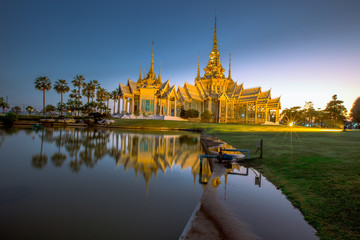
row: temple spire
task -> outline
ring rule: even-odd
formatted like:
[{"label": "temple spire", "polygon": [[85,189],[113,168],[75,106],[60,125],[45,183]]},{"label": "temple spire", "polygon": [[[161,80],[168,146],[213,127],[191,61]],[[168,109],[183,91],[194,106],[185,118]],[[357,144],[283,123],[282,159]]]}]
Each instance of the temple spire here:
[{"label": "temple spire", "polygon": [[200,50],[198,53],[198,64],[197,75],[195,79],[196,80],[200,80],[201,79],[200,74]]},{"label": "temple spire", "polygon": [[159,71],[158,80],[161,84],[162,81],[161,76],[161,62],[159,66]]},{"label": "temple spire", "polygon": [[214,36],[213,43],[213,47],[209,57],[210,57],[210,59],[208,63],[206,68],[204,69],[205,73],[204,77],[207,78],[213,78],[217,79],[221,78],[225,78],[224,74],[222,73],[225,71],[221,64],[220,59],[220,54],[218,50],[217,41],[217,36],[216,34],[217,30],[216,19],[216,15],[215,17]]},{"label": "temple spire", "polygon": [[140,71],[139,76],[138,83],[142,81],[142,76],[141,67],[141,63],[140,65]]},{"label": "temple spire", "polygon": [[229,68],[228,79],[231,80],[231,52],[229,55]]},{"label": "temple spire", "polygon": [[216,15],[215,17],[215,21],[214,32],[213,47],[213,51],[216,50],[217,52],[217,41],[216,28],[217,30],[216,25]]},{"label": "temple spire", "polygon": [[154,71],[154,65],[153,67],[154,63],[153,64],[154,60],[153,62],[154,50],[154,41],[152,41],[152,51],[151,64],[149,72],[147,76],[147,79],[156,79],[156,75]]}]

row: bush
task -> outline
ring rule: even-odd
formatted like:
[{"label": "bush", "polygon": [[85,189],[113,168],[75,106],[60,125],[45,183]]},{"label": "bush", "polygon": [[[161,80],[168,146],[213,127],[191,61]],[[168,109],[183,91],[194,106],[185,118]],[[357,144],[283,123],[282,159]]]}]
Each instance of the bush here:
[{"label": "bush", "polygon": [[134,114],[136,117],[136,119],[139,115],[140,117],[140,111],[139,110],[135,110],[134,113]]},{"label": "bush", "polygon": [[106,115],[98,112],[92,112],[94,113],[90,113],[89,116],[94,119],[95,124],[96,123],[100,120],[106,117]]},{"label": "bush", "polygon": [[204,122],[210,122],[210,120],[212,116],[212,114],[207,110],[205,110],[201,115],[201,121]]},{"label": "bush", "polygon": [[180,117],[185,119],[194,118],[198,118],[199,116],[199,111],[195,110],[196,109],[192,109],[186,110],[182,109],[180,115]]},{"label": "bush", "polygon": [[11,112],[9,112],[3,117],[3,121],[5,125],[10,126],[18,119],[18,117],[15,113]]}]

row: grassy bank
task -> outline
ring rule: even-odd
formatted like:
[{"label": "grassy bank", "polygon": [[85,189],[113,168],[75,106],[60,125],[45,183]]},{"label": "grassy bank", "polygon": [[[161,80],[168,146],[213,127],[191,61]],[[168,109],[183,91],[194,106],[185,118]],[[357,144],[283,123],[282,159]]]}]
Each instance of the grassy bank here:
[{"label": "grassy bank", "polygon": [[183,128],[203,128],[207,134],[212,134],[217,136],[235,147],[256,150],[255,142],[260,139],[264,139],[264,160],[257,160],[253,163],[260,172],[283,191],[296,207],[302,211],[307,221],[318,230],[321,239],[359,239],[360,231],[360,131],[350,131],[344,132],[325,129],[317,129],[281,126],[270,126],[227,124],[214,124],[149,120],[116,120],[116,126]]}]

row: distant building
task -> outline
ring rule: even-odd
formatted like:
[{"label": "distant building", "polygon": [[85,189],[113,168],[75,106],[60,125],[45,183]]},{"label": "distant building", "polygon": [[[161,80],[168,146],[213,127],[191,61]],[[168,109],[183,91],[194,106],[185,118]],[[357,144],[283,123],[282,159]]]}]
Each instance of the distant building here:
[{"label": "distant building", "polygon": [[127,85],[120,84],[119,89],[119,94],[123,102],[123,107],[122,112],[133,113],[137,111],[142,114],[153,115],[179,116],[182,109],[186,110],[193,109],[197,110],[201,113],[207,110],[212,113],[212,121],[219,123],[250,123],[257,124],[272,121],[278,124],[279,120],[279,111],[281,108],[280,97],[272,99],[270,90],[263,92],[260,87],[244,89],[243,84],[238,84],[231,78],[231,61],[229,65],[228,78],[224,74],[225,70],[222,66],[220,60],[220,54],[217,47],[216,22],[216,17],[215,22],[213,45],[208,64],[204,69],[205,73],[201,78],[200,73],[200,63],[198,63],[198,69],[194,86],[185,82],[184,86],[176,89],[174,85],[170,86],[169,80],[163,83],[161,77],[161,72],[156,76],[153,65],[153,50],[152,52],[151,65],[148,73],[143,79],[141,69],[138,81],[136,82],[129,79]]}]

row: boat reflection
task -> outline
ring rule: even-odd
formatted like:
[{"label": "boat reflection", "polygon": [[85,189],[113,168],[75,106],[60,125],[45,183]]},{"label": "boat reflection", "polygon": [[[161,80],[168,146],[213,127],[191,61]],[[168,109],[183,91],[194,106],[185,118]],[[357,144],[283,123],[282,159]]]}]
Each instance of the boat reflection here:
[{"label": "boat reflection", "polygon": [[261,185],[261,176],[263,176],[252,168],[243,166],[238,163],[231,163],[226,170],[225,179],[225,185],[227,182],[227,176],[230,175],[249,176],[249,170],[250,170],[254,173],[255,179],[254,184],[258,186],[260,189]]}]

